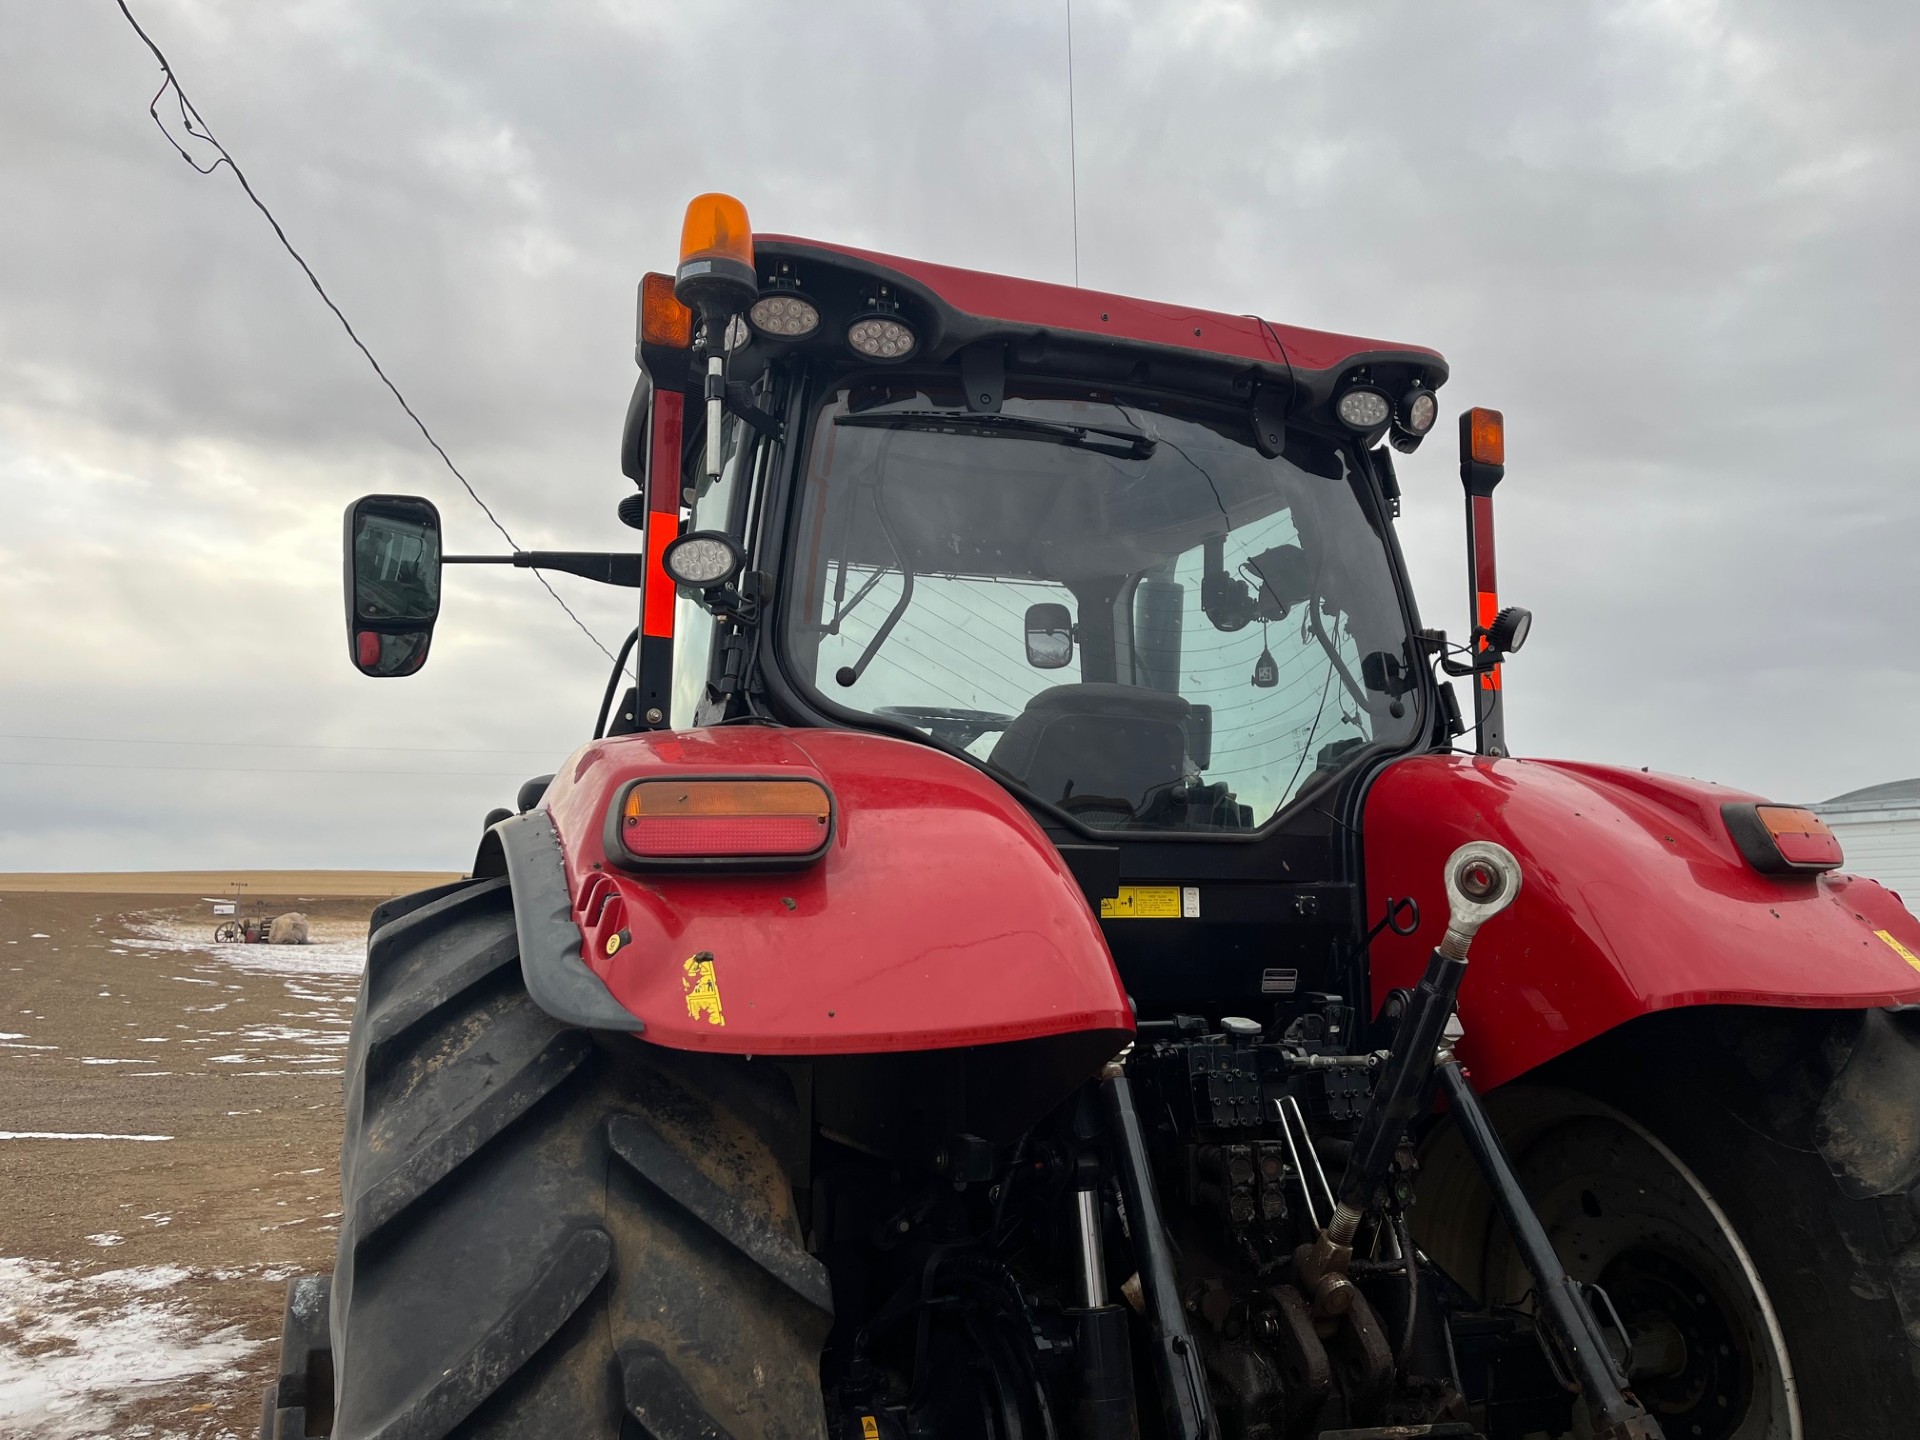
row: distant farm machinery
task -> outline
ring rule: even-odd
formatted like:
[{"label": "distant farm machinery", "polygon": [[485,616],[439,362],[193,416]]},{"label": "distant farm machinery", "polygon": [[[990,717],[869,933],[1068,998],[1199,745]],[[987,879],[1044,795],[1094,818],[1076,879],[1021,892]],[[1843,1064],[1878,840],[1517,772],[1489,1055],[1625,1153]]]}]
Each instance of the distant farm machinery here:
[{"label": "distant farm machinery", "polygon": [[298,912],[288,912],[277,916],[244,918],[232,917],[224,919],[214,928],[215,943],[278,944],[307,944],[310,939],[310,926],[306,916]]}]

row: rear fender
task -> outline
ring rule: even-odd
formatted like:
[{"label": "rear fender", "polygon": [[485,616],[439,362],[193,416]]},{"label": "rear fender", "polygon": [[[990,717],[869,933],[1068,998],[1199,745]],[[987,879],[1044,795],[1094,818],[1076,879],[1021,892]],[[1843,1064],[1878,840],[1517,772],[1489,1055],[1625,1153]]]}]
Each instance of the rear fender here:
[{"label": "rear fender", "polygon": [[1688,779],[1565,762],[1422,755],[1392,765],[1377,779],[1365,803],[1365,838],[1368,906],[1379,914],[1391,898],[1411,897],[1420,905],[1420,927],[1408,938],[1384,931],[1371,947],[1371,972],[1376,1003],[1392,988],[1416,984],[1447,923],[1442,864],[1454,847],[1473,839],[1497,840],[1520,860],[1525,880],[1513,907],[1478,935],[1459,1005],[1466,1036],[1460,1048],[1481,1090],[1501,1084],[1639,1016],[1683,1006],[1727,1005],[1859,1010],[1920,1002],[1920,922],[1877,882],[1845,875],[1761,876],[1740,856],[1721,818],[1722,804],[1762,798]]},{"label": "rear fender", "polygon": [[[644,733],[593,742],[569,757],[535,811],[501,822],[489,836],[513,882],[528,987],[543,1005],[568,1019],[635,1032],[668,1047],[767,1056],[866,1054],[985,1046],[1073,1035],[1088,1067],[1115,1053],[1133,1032],[1130,1007],[1097,923],[1057,849],[1005,790],[965,763],[925,746],[865,733],[741,726]],[[606,817],[625,781],[676,776],[795,776],[819,779],[835,797],[834,829],[824,857],[805,868],[775,871],[623,872],[608,859]]]}]

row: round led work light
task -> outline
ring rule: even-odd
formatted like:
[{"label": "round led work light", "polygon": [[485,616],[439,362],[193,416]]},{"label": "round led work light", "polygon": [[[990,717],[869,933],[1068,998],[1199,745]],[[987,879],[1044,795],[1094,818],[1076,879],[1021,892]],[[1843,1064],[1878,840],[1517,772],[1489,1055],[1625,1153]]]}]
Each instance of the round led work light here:
[{"label": "round led work light", "polygon": [[728,535],[715,531],[695,531],[680,537],[667,545],[661,553],[661,565],[667,575],[677,586],[702,590],[724,586],[738,574],[744,564],[744,556],[737,543]]},{"label": "round led work light", "polygon": [[1528,637],[1533,618],[1529,609],[1516,606],[1502,609],[1488,629],[1487,640],[1490,647],[1504,654],[1511,654],[1519,651]]},{"label": "round led work light", "polygon": [[762,295],[749,309],[748,319],[755,330],[777,339],[796,340],[812,334],[818,329],[821,319],[817,306],[803,296],[790,292],[778,291]]},{"label": "round led work light", "polygon": [[1396,417],[1396,422],[1401,430],[1410,435],[1422,436],[1432,429],[1438,414],[1437,397],[1431,390],[1415,389],[1409,391],[1401,400]]},{"label": "round led work light", "polygon": [[886,361],[897,361],[907,359],[917,347],[917,338],[912,329],[895,315],[883,312],[865,314],[854,318],[847,331],[847,344],[857,353],[870,359]]},{"label": "round led work light", "polygon": [[1392,406],[1386,394],[1369,386],[1354,386],[1341,395],[1335,406],[1337,416],[1344,425],[1357,432],[1373,431],[1386,424],[1392,415]]}]

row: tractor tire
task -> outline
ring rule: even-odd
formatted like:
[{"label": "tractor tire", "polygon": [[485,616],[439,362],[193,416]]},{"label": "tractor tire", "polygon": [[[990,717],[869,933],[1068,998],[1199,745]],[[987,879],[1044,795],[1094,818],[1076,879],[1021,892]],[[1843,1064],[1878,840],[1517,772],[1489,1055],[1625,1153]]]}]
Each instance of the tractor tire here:
[{"label": "tractor tire", "polygon": [[[1520,1177],[1570,1273],[1605,1290],[1633,1342],[1632,1387],[1672,1440],[1867,1440],[1913,1432],[1920,1393],[1920,1015],[1704,1010],[1654,1016],[1486,1097]],[[1531,1285],[1457,1135],[1443,1122],[1424,1144],[1417,1229],[1424,1249],[1484,1300],[1516,1304]],[[1878,1128],[1888,1142],[1873,1151],[1881,1175],[1850,1174],[1845,1154]]]},{"label": "tractor tire", "polygon": [[628,1036],[591,1033],[550,1018],[524,990],[507,881],[478,880],[390,903],[378,911],[349,1047],[340,1246],[330,1294],[334,1440],[438,1440],[442,1437],[568,1436],[570,1440],[824,1440],[819,1358],[831,1317],[825,1269],[803,1249],[785,1152],[803,1132],[784,1073],[764,1062],[666,1052]]}]

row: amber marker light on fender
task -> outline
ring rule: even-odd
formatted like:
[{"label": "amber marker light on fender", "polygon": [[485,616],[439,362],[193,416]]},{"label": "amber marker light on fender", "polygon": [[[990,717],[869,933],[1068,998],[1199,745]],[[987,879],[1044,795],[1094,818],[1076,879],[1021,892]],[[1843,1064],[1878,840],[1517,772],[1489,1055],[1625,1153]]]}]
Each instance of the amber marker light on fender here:
[{"label": "amber marker light on fender", "polygon": [[1722,810],[1729,831],[1741,853],[1756,870],[1768,874],[1818,873],[1838,868],[1845,860],[1840,843],[1827,824],[1811,811],[1800,807],[1764,804],[1728,804]]},{"label": "amber marker light on fender", "polygon": [[804,864],[820,857],[832,835],[833,801],[823,784],[807,779],[709,778],[703,779],[648,779],[632,782],[617,801],[608,838],[609,856],[639,866]]}]

